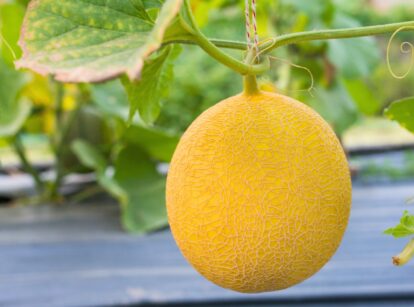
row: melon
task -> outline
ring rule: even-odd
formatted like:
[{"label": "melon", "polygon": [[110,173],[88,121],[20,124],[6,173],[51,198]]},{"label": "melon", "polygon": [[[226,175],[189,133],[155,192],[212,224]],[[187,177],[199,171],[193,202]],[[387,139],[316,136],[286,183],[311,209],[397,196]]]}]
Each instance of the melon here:
[{"label": "melon", "polygon": [[304,281],[322,268],[333,255],[339,246],[347,225],[351,206],[351,184],[349,168],[342,146],[331,128],[319,115],[306,105],[289,97],[273,93],[258,92],[252,95],[242,94],[224,100],[207,110],[195,120],[182,137],[173,156],[167,179],[167,211],[172,233],[181,252],[191,265],[208,280],[222,287],[245,293],[254,293],[284,289]]}]

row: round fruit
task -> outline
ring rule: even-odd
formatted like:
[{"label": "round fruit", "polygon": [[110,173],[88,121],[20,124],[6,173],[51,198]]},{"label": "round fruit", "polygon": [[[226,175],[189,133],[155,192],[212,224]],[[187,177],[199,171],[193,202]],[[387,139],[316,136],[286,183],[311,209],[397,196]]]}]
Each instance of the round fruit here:
[{"label": "round fruit", "polygon": [[299,283],[317,272],[331,257],[339,245],[348,222],[351,199],[351,184],[348,164],[340,143],[327,123],[309,107],[286,96],[264,92],[252,95],[241,94],[222,101],[205,112],[191,125],[182,138],[173,157],[168,176],[167,189],[167,207],[170,225],[177,244],[188,261],[205,277],[220,286],[241,292],[259,292],[283,289]]}]

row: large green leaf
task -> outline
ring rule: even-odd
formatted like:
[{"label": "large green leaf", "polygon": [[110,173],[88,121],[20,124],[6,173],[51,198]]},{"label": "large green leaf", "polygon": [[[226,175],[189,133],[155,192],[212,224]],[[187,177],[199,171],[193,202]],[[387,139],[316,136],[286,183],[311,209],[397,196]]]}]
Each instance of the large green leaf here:
[{"label": "large green leaf", "polygon": [[21,24],[22,24],[24,13],[24,8],[22,5],[15,3],[10,3],[8,4],[0,4],[0,34],[7,43],[7,47],[3,41],[3,45],[0,38],[1,53],[3,57],[8,64],[12,65],[15,55],[18,59],[21,55],[21,51],[17,44],[19,36]]},{"label": "large green leaf", "polygon": [[150,160],[149,156],[138,147],[134,146],[130,146],[123,149],[118,156],[115,166],[115,179],[128,194],[128,202],[124,204],[123,208],[122,219],[124,227],[131,232],[142,233],[158,229],[168,224],[165,205],[165,177],[159,174],[156,168],[156,164]]},{"label": "large green leaf", "polygon": [[130,126],[126,127],[123,123],[128,120],[128,101],[126,93],[118,79],[105,83],[92,86],[92,97],[95,104],[102,113],[108,117],[114,118],[120,120],[123,128],[121,133],[123,141],[128,144],[133,144],[139,147],[149,155],[155,159],[168,162],[171,158],[179,139],[179,135],[165,131],[155,127],[149,127],[143,124],[141,120],[136,116]]},{"label": "large green leaf", "polygon": [[25,74],[17,72],[9,67],[0,56],[0,136],[11,136],[19,130],[25,121],[31,110],[31,103],[24,99],[19,99],[19,94],[23,87],[27,81]]},{"label": "large green leaf", "polygon": [[343,80],[346,88],[356,104],[360,112],[366,115],[370,116],[375,115],[380,111],[382,104],[376,96],[374,92],[363,80],[359,79],[354,79],[350,80]]},{"label": "large green leaf", "polygon": [[393,102],[384,112],[384,113],[389,119],[397,121],[401,126],[414,133],[414,97],[410,97],[404,99]]},{"label": "large green leaf", "polygon": [[99,173],[104,173],[107,167],[107,163],[103,155],[91,144],[83,140],[78,139],[73,142],[71,146],[73,151],[77,156],[82,164],[90,168],[95,170]]},{"label": "large green leaf", "polygon": [[128,143],[137,145],[138,146],[149,155],[154,158],[161,161],[168,162],[170,161],[179,140],[179,135],[169,133],[158,129],[152,128],[148,128],[137,125],[133,125],[128,128],[125,133],[124,138]]},{"label": "large green leaf", "polygon": [[[341,40],[332,40],[328,41],[329,48],[328,51],[328,56],[330,60],[338,69],[343,76],[347,78],[357,78],[370,76],[373,70],[380,60],[380,49],[374,38],[370,37],[364,37],[362,38],[357,38]],[[341,28],[356,27],[360,26],[359,22],[347,16],[337,14],[333,24],[335,28]]]},{"label": "large green leaf", "polygon": [[141,80],[132,82],[126,78],[123,78],[123,83],[128,94],[130,105],[130,121],[138,110],[141,119],[147,124],[151,124],[156,120],[160,113],[161,105],[161,99],[167,96],[169,91],[171,81],[173,78],[173,62],[177,57],[181,49],[177,46],[167,48],[157,56],[146,61],[142,73]]},{"label": "large green leaf", "polygon": [[37,0],[30,3],[25,17],[20,44],[23,50],[23,58],[17,62],[17,66],[29,68],[43,74],[53,74],[59,81],[74,82],[92,82],[105,80],[126,73],[132,81],[139,79],[146,58],[161,46],[164,34],[169,24],[178,13],[183,0],[165,0],[155,23],[149,15],[145,13],[144,8],[158,4],[153,2],[136,0],[65,0],[58,1],[48,0]]},{"label": "large green leaf", "polygon": [[142,2],[146,9],[157,8],[161,7],[161,6],[164,1],[165,0],[142,0]]}]

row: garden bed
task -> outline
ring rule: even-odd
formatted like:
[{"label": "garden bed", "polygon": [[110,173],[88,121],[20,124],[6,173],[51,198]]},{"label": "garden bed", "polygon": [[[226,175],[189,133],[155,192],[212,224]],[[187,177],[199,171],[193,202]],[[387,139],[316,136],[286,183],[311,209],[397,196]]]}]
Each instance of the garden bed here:
[{"label": "garden bed", "polygon": [[255,295],[244,295],[222,289],[206,281],[189,266],[180,254],[169,231],[165,230],[145,236],[133,236],[123,232],[118,222],[118,207],[110,201],[100,200],[94,203],[59,207],[12,207],[0,209],[0,305],[9,306],[74,306],[109,306],[149,304],[206,304],[273,303],[288,303],[311,302],[317,305],[323,302],[348,303],[357,301],[364,305],[377,305],[378,300],[391,304],[414,304],[414,292],[413,267],[409,265],[403,269],[393,267],[390,257],[401,250],[405,242],[382,234],[383,230],[394,225],[406,207],[404,200],[414,194],[414,181],[390,184],[354,185],[353,208],[349,226],[342,244],[334,258],[315,276],[299,285],[285,291]]}]

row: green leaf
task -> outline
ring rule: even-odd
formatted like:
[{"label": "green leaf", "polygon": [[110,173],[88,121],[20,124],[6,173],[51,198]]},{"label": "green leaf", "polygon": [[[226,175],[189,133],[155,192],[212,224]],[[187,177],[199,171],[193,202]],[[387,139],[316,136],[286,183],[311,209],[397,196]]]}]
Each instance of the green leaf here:
[{"label": "green leaf", "polygon": [[315,0],[311,1],[307,0],[285,0],[286,4],[294,7],[298,12],[301,17],[303,16],[307,18],[308,27],[313,29],[318,28],[329,26],[331,25],[332,19],[335,13],[335,7],[331,0]]},{"label": "green leaf", "polygon": [[369,88],[369,87],[363,80],[359,79],[355,79],[351,80],[343,80],[345,86],[349,93],[352,97],[358,108],[361,113],[368,116],[376,115],[380,110],[382,106],[381,102],[376,98],[373,90]]},{"label": "green leaf", "polygon": [[157,8],[161,7],[163,2],[165,1],[163,0],[142,0],[143,3],[146,9]]},{"label": "green leaf", "polygon": [[141,119],[147,124],[151,124],[156,120],[160,113],[161,105],[161,99],[167,96],[169,91],[170,85],[173,78],[173,65],[174,61],[178,56],[181,50],[179,46],[174,47],[170,46],[161,52],[160,54],[153,58],[146,60],[142,73],[141,79],[138,81],[132,82],[125,78],[121,78],[127,92],[130,104],[130,113],[129,120],[131,121],[138,110]]},{"label": "green leaf", "polygon": [[107,166],[107,162],[102,154],[98,150],[98,149],[91,144],[85,141],[81,140],[75,140],[71,146],[72,150],[83,165],[95,170],[97,178],[98,183],[108,192],[113,196],[119,200],[121,204],[126,204],[128,201],[128,196],[126,192],[122,188],[114,178],[110,177],[106,174]]},{"label": "green leaf", "polygon": [[[370,37],[365,37],[363,38],[358,38],[339,40],[329,40],[328,43],[329,48],[328,51],[328,56],[330,60],[344,77],[350,79],[370,76],[373,70],[380,61],[381,56],[380,53],[380,49],[374,38]],[[334,28],[339,28],[356,27],[361,26],[359,22],[347,16],[337,14],[333,24]]]},{"label": "green leaf", "polygon": [[53,74],[58,80],[68,82],[95,82],[110,79],[125,73],[133,80],[139,79],[144,64],[144,60],[161,46],[164,34],[168,26],[178,13],[183,0],[165,0],[155,23],[148,16],[144,16],[142,5],[149,6],[155,6],[155,2],[149,2],[122,0],[84,0],[80,1],[66,0],[57,1],[49,0],[38,0],[31,3],[26,14],[20,43],[23,50],[23,58],[17,62],[17,66],[32,69],[42,74]]},{"label": "green leaf", "polygon": [[410,97],[404,99],[393,102],[384,112],[385,116],[392,120],[397,121],[401,126],[414,133],[414,97]]},{"label": "green leaf", "polygon": [[137,145],[145,152],[152,157],[158,160],[168,162],[170,161],[176,147],[180,138],[178,135],[168,133],[154,128],[150,128],[142,127],[137,125],[133,125],[128,128],[124,136],[124,138],[128,143]]},{"label": "green leaf", "polygon": [[2,102],[0,102],[0,107],[2,110],[0,113],[0,137],[3,137],[15,135],[21,128],[30,114],[32,106],[29,100],[23,99],[14,102],[13,106],[4,106]]},{"label": "green leaf", "polygon": [[305,13],[312,18],[318,19],[317,18],[322,16],[327,9],[331,7],[332,4],[331,1],[321,0],[315,0],[311,1],[305,0],[286,0],[288,1],[283,1],[287,3],[285,4],[291,5],[297,10]]},{"label": "green leaf", "polygon": [[167,225],[167,218],[165,204],[165,177],[161,175],[157,172],[156,165],[142,149],[136,146],[130,146],[123,149],[118,156],[115,166],[115,180],[119,183],[123,190],[127,192],[128,196],[128,202],[124,204],[123,208],[122,219],[124,227],[129,231],[137,233],[143,233],[161,228]]},{"label": "green leaf", "polygon": [[332,126],[336,133],[340,136],[352,125],[358,120],[359,116],[354,101],[341,82],[336,82],[331,88],[318,88],[316,92],[315,98],[310,100],[308,104],[313,108]]},{"label": "green leaf", "polygon": [[161,175],[157,172],[156,165],[142,149],[136,146],[128,146],[119,153],[115,163],[115,173],[113,177],[107,176],[107,162],[100,152],[92,145],[82,140],[76,140],[72,145],[72,149],[82,163],[86,166],[96,171],[98,183],[113,196],[118,199],[122,207],[122,219],[124,227],[131,232],[142,233],[157,229],[166,225],[167,221],[165,205],[165,177]]},{"label": "green leaf", "polygon": [[129,109],[130,109],[126,92],[119,79],[116,79],[111,81],[99,84],[91,85],[91,93],[92,99],[94,103],[97,108],[101,112],[108,117],[114,117],[126,122],[129,117]]},{"label": "green leaf", "polygon": [[400,223],[394,227],[388,229],[384,231],[384,234],[392,235],[396,238],[406,237],[407,236],[414,235],[414,215],[410,215],[408,211],[404,211],[402,218],[400,219]]},{"label": "green leaf", "polygon": [[97,179],[100,186],[104,188],[108,193],[118,200],[121,205],[127,205],[129,200],[127,192],[123,189],[115,179],[107,176],[105,175],[99,175]]},{"label": "green leaf", "polygon": [[124,141],[129,144],[133,144],[138,146],[149,155],[156,160],[169,162],[179,140],[179,135],[172,133],[153,127],[145,126],[140,119],[135,116],[134,121],[128,128],[123,124],[128,118],[128,100],[124,89],[118,79],[102,84],[92,86],[91,90],[93,101],[100,111],[107,116],[115,118],[120,120],[123,128],[121,133]]},{"label": "green leaf", "polygon": [[146,6],[142,0],[131,0],[130,3],[131,4],[132,4],[136,11],[136,15],[143,20],[152,21],[150,16],[148,15]]},{"label": "green leaf", "polygon": [[19,99],[19,94],[23,87],[28,82],[25,74],[17,72],[4,63],[0,56],[0,136],[10,136],[15,134],[21,127],[30,113],[31,109],[31,103],[25,99]]},{"label": "green leaf", "polygon": [[85,141],[78,139],[73,142],[71,146],[72,150],[76,155],[82,164],[86,166],[99,172],[104,172],[107,166],[107,163],[103,155],[91,144]]},{"label": "green leaf", "polygon": [[14,57],[15,55],[18,59],[21,55],[21,50],[17,44],[19,37],[20,30],[24,15],[24,8],[22,5],[15,3],[6,4],[0,5],[0,34],[9,46],[5,46],[4,41],[2,45],[0,38],[0,43],[2,55],[7,64],[13,65]]},{"label": "green leaf", "polygon": [[193,1],[193,7],[192,5],[193,13],[197,22],[200,27],[204,27],[207,24],[208,20],[210,14],[213,9],[218,9],[227,1],[223,0],[216,0],[204,1],[200,0],[202,1]]}]

